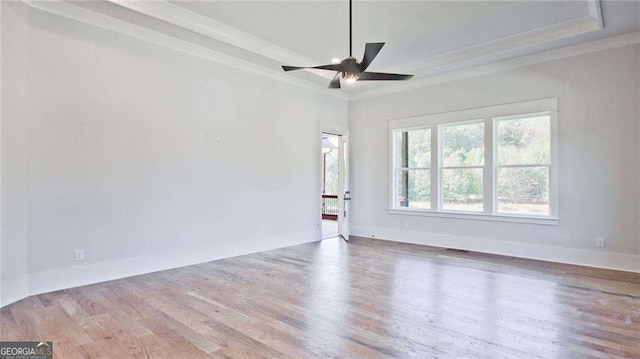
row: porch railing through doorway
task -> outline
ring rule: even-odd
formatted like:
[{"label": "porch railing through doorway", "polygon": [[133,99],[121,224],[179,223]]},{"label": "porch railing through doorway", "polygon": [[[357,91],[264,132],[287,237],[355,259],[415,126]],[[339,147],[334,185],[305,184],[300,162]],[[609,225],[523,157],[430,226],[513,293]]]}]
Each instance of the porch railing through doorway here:
[{"label": "porch railing through doorway", "polygon": [[322,194],[322,219],[334,220],[338,220],[338,195],[330,195]]}]

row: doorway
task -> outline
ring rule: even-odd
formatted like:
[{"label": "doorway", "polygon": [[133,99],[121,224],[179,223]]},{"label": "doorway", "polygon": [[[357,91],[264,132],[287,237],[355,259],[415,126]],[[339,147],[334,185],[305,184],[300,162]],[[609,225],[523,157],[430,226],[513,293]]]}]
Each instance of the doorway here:
[{"label": "doorway", "polygon": [[348,240],[348,224],[347,220],[349,195],[347,177],[347,154],[346,135],[323,132],[321,137],[322,141],[321,168],[321,224],[322,239],[341,237]]}]

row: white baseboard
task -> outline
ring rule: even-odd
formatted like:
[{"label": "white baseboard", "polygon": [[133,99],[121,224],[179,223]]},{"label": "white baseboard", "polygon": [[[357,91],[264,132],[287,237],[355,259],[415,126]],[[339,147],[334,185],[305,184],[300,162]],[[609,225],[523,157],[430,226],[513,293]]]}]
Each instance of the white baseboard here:
[{"label": "white baseboard", "polygon": [[3,307],[7,305],[15,302],[28,296],[28,275],[23,275],[18,277],[8,278],[0,280],[0,307]]},{"label": "white baseboard", "polygon": [[482,238],[468,237],[394,229],[388,228],[364,226],[351,226],[351,235],[355,236],[408,243],[427,245],[446,248],[453,248],[485,253],[571,264],[593,267],[635,272],[640,273],[640,256],[620,253],[586,250],[517,242],[501,241]]},{"label": "white baseboard", "polygon": [[[7,283],[6,287],[19,288],[7,292],[6,302],[3,289],[1,307],[28,296],[129,277],[144,274],[202,263],[225,258],[265,251],[317,241],[321,238],[319,231],[306,231],[294,233],[254,238],[250,240],[228,241],[211,246],[194,248],[180,251],[142,256],[125,258],[117,260],[87,264],[32,273],[21,279],[21,286]],[[5,281],[1,282],[4,289]]]}]

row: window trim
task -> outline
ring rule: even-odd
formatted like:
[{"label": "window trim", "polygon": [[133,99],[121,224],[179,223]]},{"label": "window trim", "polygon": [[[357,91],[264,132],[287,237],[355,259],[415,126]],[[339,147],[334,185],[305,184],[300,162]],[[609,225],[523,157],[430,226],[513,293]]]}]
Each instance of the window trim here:
[{"label": "window trim", "polygon": [[481,221],[507,222],[514,223],[536,224],[543,225],[559,225],[559,218],[556,218],[544,216],[509,214],[488,214],[473,212],[438,211],[419,209],[407,209],[389,208],[387,212],[391,214],[402,215],[419,216],[430,217],[456,219],[461,219]]},{"label": "window trim", "polygon": [[[543,99],[442,113],[389,120],[388,124],[389,152],[389,191],[388,212],[392,214],[413,215],[434,217],[521,223],[528,223],[548,225],[559,225],[558,208],[558,157],[557,130],[558,98],[553,98]],[[549,179],[549,215],[520,214],[516,213],[498,213],[497,200],[497,144],[495,140],[498,121],[512,117],[517,118],[522,116],[542,113],[550,113],[550,148]],[[440,142],[442,134],[442,126],[484,122],[485,138],[485,147],[484,166],[474,166],[483,169],[483,212],[442,210],[441,171],[442,167]],[[422,129],[431,129],[431,209],[399,208],[395,202],[396,184],[395,172],[401,168],[395,168],[396,151],[394,133]]]}]

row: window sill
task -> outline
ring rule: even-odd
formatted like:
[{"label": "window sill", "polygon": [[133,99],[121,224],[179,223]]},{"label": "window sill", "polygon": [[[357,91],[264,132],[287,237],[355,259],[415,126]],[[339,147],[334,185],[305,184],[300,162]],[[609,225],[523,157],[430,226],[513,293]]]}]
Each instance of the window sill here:
[{"label": "window sill", "polygon": [[552,217],[544,217],[509,215],[472,213],[454,212],[437,212],[428,210],[410,209],[389,209],[389,214],[394,214],[418,216],[472,220],[501,222],[520,223],[546,225],[559,225],[559,219]]}]

